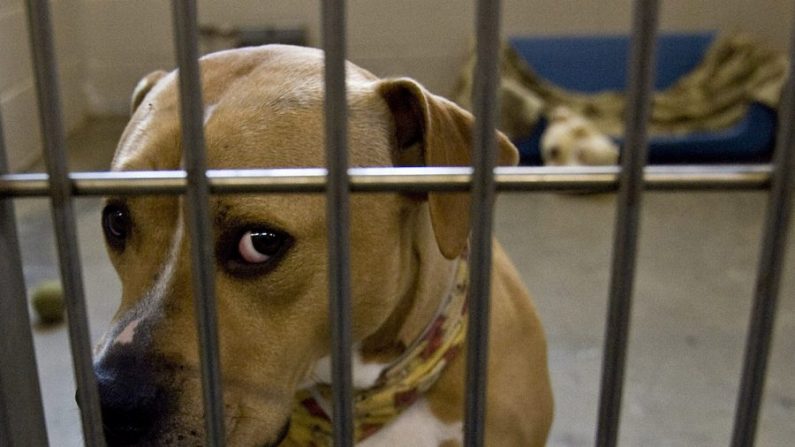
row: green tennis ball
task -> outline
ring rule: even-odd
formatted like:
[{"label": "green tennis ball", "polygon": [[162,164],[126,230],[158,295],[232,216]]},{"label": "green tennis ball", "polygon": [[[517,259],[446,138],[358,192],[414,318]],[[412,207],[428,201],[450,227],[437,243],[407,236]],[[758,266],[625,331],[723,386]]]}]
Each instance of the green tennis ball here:
[{"label": "green tennis ball", "polygon": [[31,300],[33,308],[41,322],[47,324],[53,324],[62,321],[64,317],[65,307],[62,287],[60,281],[56,280],[50,280],[39,283],[31,292]]}]

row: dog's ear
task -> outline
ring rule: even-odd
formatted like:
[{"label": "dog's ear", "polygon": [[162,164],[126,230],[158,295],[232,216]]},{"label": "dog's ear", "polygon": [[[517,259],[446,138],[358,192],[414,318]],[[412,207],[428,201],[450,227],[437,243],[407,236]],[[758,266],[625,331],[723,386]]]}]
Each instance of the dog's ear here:
[{"label": "dog's ear", "polygon": [[157,70],[146,75],[139,81],[133,91],[131,98],[130,109],[130,113],[133,114],[137,109],[148,93],[157,83],[157,82],[167,74],[167,72],[162,70]]},{"label": "dog's ear", "polygon": [[[396,166],[471,166],[473,116],[452,102],[429,92],[413,80],[408,79],[380,80],[377,90],[387,103],[394,119],[395,131],[394,141],[395,149],[393,157]],[[468,193],[443,193],[435,192],[428,194],[429,205],[433,229],[440,250],[445,257],[453,259],[461,254],[466,246],[469,233],[469,216],[470,198]],[[503,134],[498,133],[497,163],[501,165],[515,165],[518,161],[518,151]]]}]

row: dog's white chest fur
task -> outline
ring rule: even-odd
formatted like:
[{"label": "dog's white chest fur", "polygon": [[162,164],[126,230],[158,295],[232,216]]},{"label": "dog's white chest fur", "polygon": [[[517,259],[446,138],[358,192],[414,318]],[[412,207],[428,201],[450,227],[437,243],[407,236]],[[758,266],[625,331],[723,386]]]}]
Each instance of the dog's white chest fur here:
[{"label": "dog's white chest fur", "polygon": [[[356,389],[366,389],[375,385],[383,370],[389,366],[387,363],[365,362],[362,358],[358,346],[354,346],[351,356],[352,368],[352,380],[353,384]],[[311,382],[330,384],[332,375],[331,356],[325,356],[317,361],[311,370],[310,377],[311,380],[302,386],[311,386]]]},{"label": "dog's white chest fur", "polygon": [[[463,424],[459,422],[451,424],[446,424],[438,419],[431,411],[426,400],[421,398],[407,409],[402,412],[396,419],[356,446],[359,447],[383,447],[402,446],[435,447],[446,441],[456,441],[461,443],[463,439]],[[364,363],[359,352],[355,347],[352,353],[353,385],[360,390],[373,386],[382,372],[388,365],[377,363]],[[313,368],[312,377],[316,380],[326,383],[330,383],[331,372],[330,357],[323,357]]]},{"label": "dog's white chest fur", "polygon": [[380,447],[403,446],[435,447],[446,441],[455,441],[461,443],[463,439],[463,426],[462,422],[446,424],[438,419],[431,411],[425,399],[420,399],[403,412],[397,419],[381,429],[358,445],[358,447]]}]

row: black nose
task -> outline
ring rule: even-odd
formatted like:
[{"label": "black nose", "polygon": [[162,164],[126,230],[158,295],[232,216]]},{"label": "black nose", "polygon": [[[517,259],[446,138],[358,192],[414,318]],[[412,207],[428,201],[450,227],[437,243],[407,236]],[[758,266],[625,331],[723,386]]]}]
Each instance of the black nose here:
[{"label": "black nose", "polygon": [[152,431],[158,419],[157,408],[160,394],[157,388],[146,382],[138,382],[107,380],[100,379],[98,383],[99,388],[103,425],[107,442],[111,445],[128,445],[137,443]]},{"label": "black nose", "polygon": [[107,443],[112,446],[124,446],[138,444],[156,432],[165,415],[166,407],[163,390],[155,382],[151,363],[147,364],[134,353],[124,353],[117,355],[110,355],[101,360],[94,368],[98,386],[104,431]]}]

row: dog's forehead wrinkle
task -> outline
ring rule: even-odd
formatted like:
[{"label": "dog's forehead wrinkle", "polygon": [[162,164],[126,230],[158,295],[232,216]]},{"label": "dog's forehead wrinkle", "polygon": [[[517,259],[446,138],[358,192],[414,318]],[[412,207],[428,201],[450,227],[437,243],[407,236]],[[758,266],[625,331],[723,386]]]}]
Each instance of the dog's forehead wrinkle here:
[{"label": "dog's forehead wrinkle", "polygon": [[231,205],[220,198],[218,198],[213,200],[214,205],[215,209],[215,221],[216,225],[220,226],[224,225],[228,222]]}]

